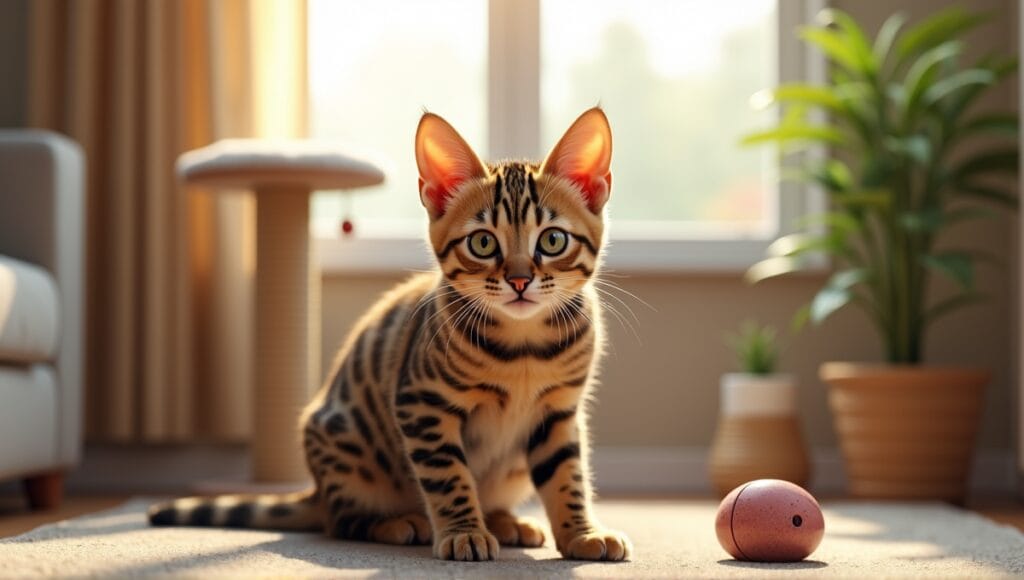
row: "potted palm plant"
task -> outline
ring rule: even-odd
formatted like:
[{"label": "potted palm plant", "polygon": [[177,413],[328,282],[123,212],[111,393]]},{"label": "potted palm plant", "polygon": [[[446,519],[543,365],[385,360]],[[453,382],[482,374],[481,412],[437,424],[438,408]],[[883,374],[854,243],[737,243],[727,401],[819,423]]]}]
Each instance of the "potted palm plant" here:
[{"label": "potted palm plant", "polygon": [[735,352],[740,372],[727,373],[721,377],[719,417],[711,449],[709,473],[713,486],[723,497],[736,487],[750,480],[765,478],[783,479],[805,487],[810,474],[808,457],[802,439],[797,411],[796,377],[776,371],[780,350],[776,329],[749,320],[742,325],[738,333],[730,336],[728,342]]},{"label": "potted palm plant", "polygon": [[[767,258],[748,270],[748,280],[755,281],[805,268],[809,255],[824,252],[837,268],[803,312],[816,323],[851,303],[862,309],[879,333],[887,359],[885,364],[824,363],[819,374],[830,385],[829,398],[852,492],[856,496],[963,500],[984,390],[991,374],[985,369],[922,365],[926,331],[937,319],[983,298],[973,283],[978,252],[941,246],[942,233],[961,221],[998,217],[1018,204],[1012,189],[1001,187],[1018,169],[1018,116],[1014,113],[978,113],[972,107],[985,92],[1017,68],[1012,57],[990,56],[965,64],[963,36],[985,18],[953,7],[907,28],[901,14],[888,18],[872,42],[850,16],[835,10],[825,11],[821,25],[803,28],[801,38],[825,53],[830,62],[829,80],[825,85],[787,84],[770,91],[768,100],[783,106],[778,126],[745,137],[746,144],[777,143],[785,152],[823,145],[829,153],[819,160],[807,155],[798,158],[799,177],[819,184],[827,193],[830,211],[801,219],[804,231],[782,237],[769,246]],[[957,290],[951,295],[937,296],[931,283],[933,275],[950,279]]]}]

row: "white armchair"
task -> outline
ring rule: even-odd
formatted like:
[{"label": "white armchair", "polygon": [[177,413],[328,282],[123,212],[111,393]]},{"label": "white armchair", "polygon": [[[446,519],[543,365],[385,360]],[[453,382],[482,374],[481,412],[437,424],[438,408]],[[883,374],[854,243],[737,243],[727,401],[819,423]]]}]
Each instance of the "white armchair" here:
[{"label": "white armchair", "polygon": [[83,326],[84,266],[85,255],[84,160],[81,148],[71,140],[51,132],[30,130],[0,130],[0,479],[24,478],[31,507],[36,509],[55,507],[62,497],[63,474],[79,461],[82,443]]}]

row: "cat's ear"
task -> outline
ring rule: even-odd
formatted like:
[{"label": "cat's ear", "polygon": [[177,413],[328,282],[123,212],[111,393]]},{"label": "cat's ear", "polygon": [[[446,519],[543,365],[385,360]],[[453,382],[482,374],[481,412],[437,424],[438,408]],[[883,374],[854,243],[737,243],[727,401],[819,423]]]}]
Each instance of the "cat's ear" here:
[{"label": "cat's ear", "polygon": [[570,127],[548,155],[542,166],[542,173],[558,175],[570,180],[579,186],[587,205],[593,213],[599,213],[608,199],[611,187],[611,176],[610,167],[612,147],[611,129],[606,116],[600,108],[596,107],[583,113]]},{"label": "cat's ear", "polygon": [[425,113],[421,119],[417,129],[415,147],[416,160],[419,172],[419,185],[421,200],[434,220],[443,215],[455,190],[466,180],[481,178],[487,176],[487,171],[483,164],[470,147],[452,126],[439,116],[431,113]]}]

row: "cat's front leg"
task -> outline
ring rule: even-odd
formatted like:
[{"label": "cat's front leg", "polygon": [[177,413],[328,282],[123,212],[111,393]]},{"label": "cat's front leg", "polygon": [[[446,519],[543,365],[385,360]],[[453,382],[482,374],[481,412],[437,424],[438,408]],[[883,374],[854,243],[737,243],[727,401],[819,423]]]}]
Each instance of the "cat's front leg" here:
[{"label": "cat's front leg", "polygon": [[487,530],[478,497],[476,482],[466,462],[461,432],[468,415],[468,410],[447,399],[440,388],[405,386],[396,398],[396,416],[400,425],[405,450],[423,495],[433,530],[435,557],[446,560],[478,561],[497,559],[499,547],[496,538]]},{"label": "cat's front leg", "polygon": [[626,536],[620,532],[603,528],[593,517],[589,476],[585,471],[581,455],[584,451],[583,432],[573,408],[564,410],[549,410],[545,416],[534,428],[528,443],[527,454],[533,482],[541,498],[556,541],[556,547],[564,557],[572,559],[618,561],[628,559],[632,550],[631,544]]}]

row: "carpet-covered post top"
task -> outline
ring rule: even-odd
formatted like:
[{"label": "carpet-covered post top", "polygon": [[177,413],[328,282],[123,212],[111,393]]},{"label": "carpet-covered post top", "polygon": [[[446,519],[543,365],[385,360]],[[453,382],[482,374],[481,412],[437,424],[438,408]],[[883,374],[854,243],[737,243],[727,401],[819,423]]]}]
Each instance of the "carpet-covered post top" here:
[{"label": "carpet-covered post top", "polygon": [[307,191],[333,189],[350,189],[375,185],[383,182],[385,177],[381,168],[370,159],[335,143],[310,140],[234,139],[225,139],[181,155],[177,163],[178,178],[187,183],[222,188],[260,190],[290,188]]}]

